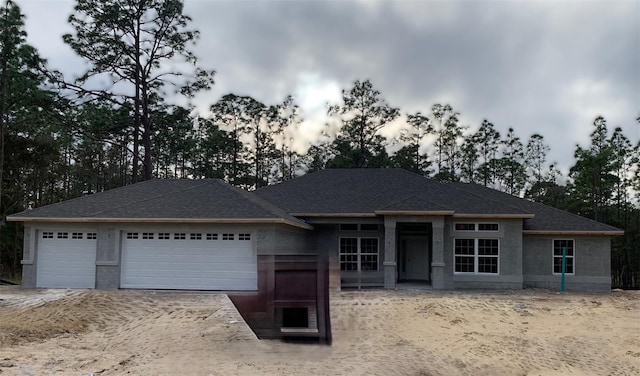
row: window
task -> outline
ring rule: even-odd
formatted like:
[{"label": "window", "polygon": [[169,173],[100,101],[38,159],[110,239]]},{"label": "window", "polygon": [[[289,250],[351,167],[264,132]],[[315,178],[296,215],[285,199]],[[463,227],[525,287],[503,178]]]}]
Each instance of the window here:
[{"label": "window", "polygon": [[360,230],[363,231],[378,231],[379,229],[379,225],[377,224],[361,224],[360,226]]},{"label": "window", "polygon": [[45,239],[52,239],[54,238],[53,233],[54,232],[42,232],[42,238]]},{"label": "window", "polygon": [[186,233],[174,233],[174,235],[173,239],[176,240],[185,240],[186,238]]},{"label": "window", "polygon": [[455,239],[454,252],[454,257],[455,273],[498,274],[499,256],[499,243],[498,239]]},{"label": "window", "polygon": [[154,233],[148,233],[144,232],[146,233],[142,233],[142,239],[149,240],[155,239],[154,238]]},{"label": "window", "polygon": [[206,240],[218,240],[218,234],[216,233],[207,233],[206,236]]},{"label": "window", "polygon": [[137,233],[128,232],[126,238],[129,239],[138,239],[138,233],[136,232]]},{"label": "window", "polygon": [[97,233],[87,233],[86,239],[93,240],[97,239]]},{"label": "window", "polygon": [[72,239],[83,239],[83,233],[74,233],[76,232],[72,233]]},{"label": "window", "polygon": [[358,229],[358,225],[356,224],[340,224],[339,226],[339,230],[342,231],[357,231]]},{"label": "window", "polygon": [[163,240],[169,240],[170,238],[170,233],[158,233],[158,239]]},{"label": "window", "polygon": [[455,230],[458,231],[475,231],[475,223],[455,223]]},{"label": "window", "polygon": [[202,240],[202,234],[200,233],[191,233],[190,236],[190,240]]},{"label": "window", "polygon": [[57,234],[57,238],[60,239],[67,239],[68,237],[68,233],[66,232],[58,232]]},{"label": "window", "polygon": [[379,224],[340,224],[339,226],[339,230],[342,231],[379,231]]},{"label": "window", "polygon": [[251,238],[249,233],[240,233],[242,234],[238,234],[238,240],[250,240]]},{"label": "window", "polygon": [[378,238],[348,238],[340,238],[340,262],[341,270],[346,271],[374,271],[378,270]]},{"label": "window", "polygon": [[499,226],[498,223],[479,223],[478,226],[478,231],[483,231],[496,232],[499,230]]},{"label": "window", "polygon": [[464,223],[455,223],[454,227],[456,231],[491,232],[497,232],[499,229],[499,223]]},{"label": "window", "polygon": [[222,240],[234,240],[235,237],[233,233],[223,233],[222,236]]},{"label": "window", "polygon": [[566,250],[566,263],[565,274],[574,274],[574,259],[575,255],[574,250],[574,240],[570,239],[557,239],[553,241],[553,274],[562,274],[562,268],[563,248],[567,249]]}]

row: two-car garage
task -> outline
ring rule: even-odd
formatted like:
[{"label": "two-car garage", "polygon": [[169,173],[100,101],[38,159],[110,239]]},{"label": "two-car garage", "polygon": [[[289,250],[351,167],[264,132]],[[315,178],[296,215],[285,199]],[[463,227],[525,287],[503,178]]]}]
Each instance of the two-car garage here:
[{"label": "two-car garage", "polygon": [[121,288],[189,289],[196,290],[255,290],[257,286],[257,259],[253,250],[251,233],[231,231],[171,232],[162,230],[158,231],[124,232],[122,251]]},{"label": "two-car garage", "polygon": [[[120,231],[120,279],[119,288],[210,290],[255,290],[257,286],[257,260],[252,233],[245,230],[238,231],[227,228],[222,230],[208,229],[201,231],[172,231],[165,228],[140,231]],[[45,229],[38,231],[36,287],[47,288],[96,288],[96,272],[97,230],[51,230]]]}]

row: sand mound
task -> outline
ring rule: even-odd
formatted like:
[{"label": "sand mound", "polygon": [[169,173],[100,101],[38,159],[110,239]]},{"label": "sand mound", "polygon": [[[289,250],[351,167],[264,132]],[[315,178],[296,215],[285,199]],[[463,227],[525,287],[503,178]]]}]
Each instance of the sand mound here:
[{"label": "sand mound", "polygon": [[287,343],[278,341],[259,341],[246,326],[226,296],[213,294],[159,293],[148,291],[112,291],[22,290],[0,286],[0,375],[68,374],[87,375],[151,374],[156,375],[545,375],[640,375],[640,292],[616,292],[608,294],[559,294],[542,290],[528,290],[512,292],[456,292],[350,291],[333,294],[331,302],[334,341],[332,346]]}]

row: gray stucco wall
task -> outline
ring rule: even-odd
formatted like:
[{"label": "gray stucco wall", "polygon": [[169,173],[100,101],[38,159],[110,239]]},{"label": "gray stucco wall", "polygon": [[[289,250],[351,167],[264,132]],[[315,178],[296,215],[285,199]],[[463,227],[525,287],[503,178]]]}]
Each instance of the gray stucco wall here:
[{"label": "gray stucco wall", "polygon": [[553,275],[553,239],[574,239],[575,256],[574,263],[575,275],[566,275],[566,289],[584,291],[611,291],[611,274],[610,237],[602,236],[586,236],[564,235],[560,236],[540,235],[524,235],[523,240],[524,287],[539,287],[556,289],[560,288],[561,275]]},{"label": "gray stucco wall", "polygon": [[22,288],[36,288],[36,265],[35,254],[37,238],[36,231],[33,226],[25,225],[24,228],[23,257],[22,262]]},{"label": "gray stucco wall", "polygon": [[117,289],[120,285],[120,265],[119,261],[120,257],[120,233],[115,226],[102,225],[98,227],[96,259],[96,283],[95,287],[98,289]]},{"label": "gray stucco wall", "polygon": [[[467,288],[488,289],[519,289],[523,287],[522,230],[523,220],[519,219],[449,218],[445,221],[444,270],[444,287],[450,289],[463,289]],[[499,267],[498,274],[486,274],[454,273],[454,240],[462,238],[476,238],[499,239]],[[500,229],[496,232],[480,232],[456,231],[454,225],[459,222],[470,223],[498,223]]]},{"label": "gray stucco wall", "polygon": [[280,255],[303,254],[311,254],[315,253],[315,249],[309,244],[310,242],[308,235],[310,231],[283,225],[271,225],[267,226],[262,226],[257,229],[257,239],[256,246],[258,255]]}]

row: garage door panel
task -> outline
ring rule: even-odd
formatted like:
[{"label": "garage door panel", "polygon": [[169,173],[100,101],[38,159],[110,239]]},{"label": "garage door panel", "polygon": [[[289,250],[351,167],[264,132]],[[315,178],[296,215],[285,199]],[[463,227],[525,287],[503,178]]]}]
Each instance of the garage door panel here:
[{"label": "garage door panel", "polygon": [[154,232],[153,239],[132,239],[125,236],[123,248],[121,287],[128,288],[180,289],[223,290],[255,290],[257,286],[257,264],[252,242],[248,240],[202,240],[193,240],[191,234],[185,233],[186,239],[173,239],[173,232],[170,239],[158,239],[158,232]]},{"label": "garage door panel", "polygon": [[44,288],[95,288],[95,280],[96,240],[87,240],[85,232],[64,230],[63,233],[71,233],[82,234],[83,239],[63,238],[45,238],[46,234],[54,234],[60,232],[42,232],[38,240],[36,286]]}]

